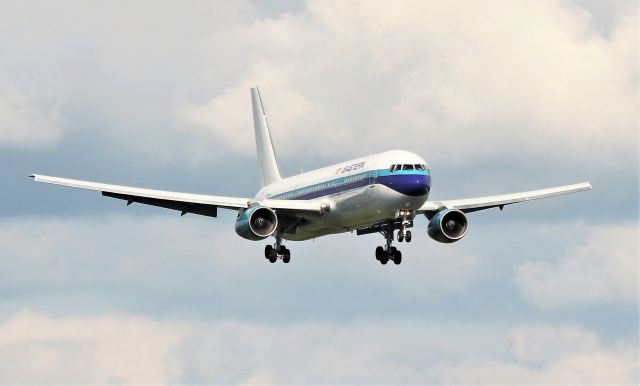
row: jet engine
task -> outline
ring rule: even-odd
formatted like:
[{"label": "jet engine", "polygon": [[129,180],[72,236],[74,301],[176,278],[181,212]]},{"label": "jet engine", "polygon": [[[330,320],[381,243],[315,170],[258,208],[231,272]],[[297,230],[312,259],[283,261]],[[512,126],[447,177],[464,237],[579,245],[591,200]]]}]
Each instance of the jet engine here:
[{"label": "jet engine", "polygon": [[276,213],[271,208],[260,206],[256,206],[254,207],[240,210],[235,225],[235,230],[238,235],[246,239],[255,241],[264,239],[270,236],[277,230],[278,220]]},{"label": "jet engine", "polygon": [[427,233],[434,240],[444,243],[452,243],[461,239],[466,235],[468,228],[468,222],[466,216],[462,211],[455,209],[442,209],[435,214],[431,219],[428,225]]}]

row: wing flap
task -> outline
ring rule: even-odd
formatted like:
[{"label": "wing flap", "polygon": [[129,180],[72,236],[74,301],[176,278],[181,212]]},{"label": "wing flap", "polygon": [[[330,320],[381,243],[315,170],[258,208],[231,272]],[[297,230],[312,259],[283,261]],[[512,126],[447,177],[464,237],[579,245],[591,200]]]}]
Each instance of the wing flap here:
[{"label": "wing flap", "polygon": [[103,196],[127,201],[127,206],[134,202],[168,209],[178,210],[183,215],[190,213],[211,217],[217,217],[217,206],[168,200],[127,195],[102,191]]},{"label": "wing flap", "polygon": [[434,212],[443,208],[458,209],[466,213],[498,207],[502,208],[502,206],[523,202],[551,197],[593,189],[589,182],[581,183],[531,191],[516,193],[492,196],[464,199],[437,201],[427,201],[417,212],[422,213]]}]

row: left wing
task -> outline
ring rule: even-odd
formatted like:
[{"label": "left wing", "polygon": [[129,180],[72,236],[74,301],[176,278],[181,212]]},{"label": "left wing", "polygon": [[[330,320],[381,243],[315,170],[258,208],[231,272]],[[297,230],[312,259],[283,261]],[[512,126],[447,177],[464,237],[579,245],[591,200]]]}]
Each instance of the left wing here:
[{"label": "left wing", "polygon": [[318,201],[290,200],[268,200],[258,201],[249,198],[218,196],[173,192],[99,183],[33,174],[31,177],[37,182],[66,186],[97,191],[101,191],[103,196],[126,200],[128,205],[134,202],[181,211],[181,215],[192,213],[212,217],[217,217],[217,208],[236,210],[243,208],[248,208],[256,204],[264,205],[277,210],[311,212],[323,213],[322,203]]},{"label": "left wing", "polygon": [[589,182],[582,183],[525,192],[501,195],[475,198],[426,202],[417,212],[427,214],[428,218],[434,213],[443,208],[452,209],[458,209],[463,212],[467,213],[497,207],[501,209],[506,205],[572,193],[593,189]]}]

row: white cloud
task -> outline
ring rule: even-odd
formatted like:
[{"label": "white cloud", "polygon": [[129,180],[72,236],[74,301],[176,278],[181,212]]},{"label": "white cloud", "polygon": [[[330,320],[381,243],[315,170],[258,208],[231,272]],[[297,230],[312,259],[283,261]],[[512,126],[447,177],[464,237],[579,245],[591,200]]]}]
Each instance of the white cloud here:
[{"label": "white cloud", "polygon": [[63,130],[63,120],[62,115],[54,106],[44,106],[33,99],[15,91],[0,89],[0,147],[29,147],[48,146],[53,144],[61,137]]},{"label": "white cloud", "polygon": [[[71,2],[73,13],[65,7],[43,5],[38,13],[17,2],[2,13],[0,87],[11,81],[32,94],[52,93],[79,135],[95,139],[107,150],[135,161],[159,162],[190,161],[198,165],[220,164],[230,153],[252,155],[254,148],[248,88],[260,84],[278,150],[285,157],[303,157],[310,153],[328,159],[366,154],[391,148],[408,148],[446,165],[472,164],[480,159],[528,155],[579,163],[588,158],[593,169],[629,164],[636,159],[637,119],[637,17],[633,8],[625,9],[605,37],[600,33],[585,10],[568,2],[457,2],[440,3],[419,1],[405,3],[318,1],[276,17],[264,17],[248,2],[190,4],[141,2],[123,8],[116,3],[90,7],[82,2]],[[51,118],[49,106],[32,109],[29,116]]]},{"label": "white cloud", "polygon": [[0,384],[88,384],[121,383],[153,384],[168,383],[180,375],[180,364],[175,354],[176,347],[184,338],[186,330],[177,323],[159,322],[146,318],[126,315],[51,317],[25,310],[0,323]]},{"label": "white cloud", "polygon": [[638,290],[638,259],[639,255],[638,244],[639,229],[637,224],[603,226],[591,229],[584,237],[584,241],[570,250],[567,254],[556,261],[526,262],[517,268],[515,283],[522,296],[538,307],[546,309],[617,302],[630,303],[637,302]]},{"label": "white cloud", "polygon": [[[402,266],[382,267],[370,256],[371,239],[350,238],[348,243],[331,239],[289,245],[297,253],[293,264],[272,266],[259,257],[262,244],[229,237],[228,223],[214,225],[208,220],[189,218],[110,216],[104,219],[13,219],[0,223],[0,268],[4,318],[0,326],[0,382],[40,383],[49,380],[64,383],[148,382],[155,383],[328,383],[581,384],[590,383],[633,384],[638,371],[633,349],[638,336],[602,343],[596,333],[581,327],[545,323],[531,324],[498,315],[488,321],[467,303],[483,297],[483,292],[459,298],[480,276],[510,284],[499,268],[519,256],[500,258],[480,249],[475,256],[460,248],[425,246],[427,236],[417,233]],[[554,235],[553,227],[527,228],[509,226],[516,233]],[[24,311],[12,314],[8,310],[30,307],[59,315],[91,312],[98,315],[52,317],[40,312]],[[437,299],[454,300],[456,313],[431,306]],[[596,239],[581,226],[557,225],[561,229],[572,228],[579,238]],[[126,307],[147,315],[109,314],[113,308]],[[489,294],[483,316],[499,300]],[[198,309],[196,322],[179,311]],[[326,254],[339,244],[342,254]],[[159,321],[149,315],[163,315],[172,319]],[[474,250],[480,245],[475,240],[466,247]],[[211,319],[209,310],[226,320]],[[456,320],[461,309],[466,322]],[[423,314],[405,309],[424,308]],[[618,229],[616,234],[627,237],[627,233]],[[509,243],[495,248],[511,248]]]},{"label": "white cloud", "polygon": [[[465,163],[480,158],[504,157],[525,152],[568,160],[584,159],[607,164],[633,161],[636,151],[637,129],[638,111],[637,74],[637,16],[632,10],[621,19],[608,39],[594,30],[587,11],[561,2],[516,3],[506,2],[443,4],[428,2],[389,4],[381,2],[344,3],[327,1],[309,3],[303,13],[254,22],[250,28],[238,28],[238,39],[253,52],[245,75],[206,105],[185,106],[183,110],[198,112],[184,115],[198,127],[209,127],[210,142],[221,139],[238,151],[253,152],[247,87],[260,82],[269,110],[274,136],[282,152],[299,155],[311,150],[324,156],[389,148],[389,143],[429,154],[430,160]],[[450,157],[451,145],[465,157]],[[433,147],[434,142],[450,146]]]},{"label": "white cloud", "polygon": [[511,330],[487,325],[404,320],[393,320],[382,322],[365,321],[338,324],[324,322],[272,325],[231,321],[160,321],[141,316],[113,315],[53,317],[24,310],[0,322],[0,381],[4,383],[255,383],[311,383],[352,384],[356,383],[401,384],[410,383],[453,384],[635,384],[638,368],[633,351],[628,345],[612,348],[603,347],[592,333],[580,328],[543,325],[517,327]]},{"label": "white cloud", "polygon": [[545,365],[556,361],[564,357],[587,352],[598,351],[599,342],[597,336],[592,332],[576,327],[554,327],[546,325],[526,325],[513,329],[510,333],[508,338],[510,346],[511,353],[515,359],[521,362],[534,365]]},{"label": "white cloud", "polygon": [[[178,119],[185,124],[180,130],[194,138],[191,156],[197,162],[207,163],[212,158],[217,158],[216,153],[212,154],[211,149],[217,147],[222,143],[226,149],[237,153],[254,154],[255,149],[249,88],[257,86],[268,89],[270,96],[264,104],[270,121],[272,112],[276,123],[286,128],[297,128],[310,117],[322,117],[320,106],[311,102],[303,92],[291,83],[285,69],[275,68],[266,63],[257,63],[250,74],[246,75],[236,85],[226,89],[204,106],[182,106],[177,108]],[[296,148],[295,137],[284,135],[277,140],[276,150]],[[278,118],[278,112],[283,110],[287,112]],[[265,78],[265,82],[258,81]]]}]

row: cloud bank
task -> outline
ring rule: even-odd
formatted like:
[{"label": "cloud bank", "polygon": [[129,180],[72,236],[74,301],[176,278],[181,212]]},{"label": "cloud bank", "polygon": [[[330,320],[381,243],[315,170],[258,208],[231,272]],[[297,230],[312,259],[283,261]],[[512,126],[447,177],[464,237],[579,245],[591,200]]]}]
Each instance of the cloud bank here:
[{"label": "cloud bank", "polygon": [[[272,326],[231,321],[209,322],[190,322],[161,321],[125,314],[57,318],[24,310],[0,322],[0,382],[45,383],[164,383],[186,382],[264,384],[317,383],[408,383],[467,384],[471,383],[566,384],[615,384],[632,383],[638,368],[633,349],[627,345],[604,347],[593,333],[577,327],[538,325],[525,325],[510,329],[499,326],[430,323],[407,321],[387,323],[361,322],[350,324],[312,323]],[[492,348],[484,346],[490,341],[495,342]]]}]

